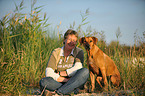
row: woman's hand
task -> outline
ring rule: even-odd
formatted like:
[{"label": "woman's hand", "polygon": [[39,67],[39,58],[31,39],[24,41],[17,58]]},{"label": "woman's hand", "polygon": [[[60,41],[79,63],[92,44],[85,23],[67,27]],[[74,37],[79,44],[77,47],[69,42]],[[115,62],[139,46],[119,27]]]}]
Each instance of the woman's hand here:
[{"label": "woman's hand", "polygon": [[56,80],[59,82],[66,82],[71,78],[66,78],[64,77],[68,76],[66,71],[61,71],[56,74],[58,74],[61,76]]},{"label": "woman's hand", "polygon": [[58,77],[57,82],[66,82],[71,78],[60,77],[62,76]]},{"label": "woman's hand", "polygon": [[59,75],[63,77],[68,76],[66,71],[61,71],[60,70]]},{"label": "woman's hand", "polygon": [[59,74],[60,76],[64,77],[68,76],[66,71],[61,71],[55,74]]}]

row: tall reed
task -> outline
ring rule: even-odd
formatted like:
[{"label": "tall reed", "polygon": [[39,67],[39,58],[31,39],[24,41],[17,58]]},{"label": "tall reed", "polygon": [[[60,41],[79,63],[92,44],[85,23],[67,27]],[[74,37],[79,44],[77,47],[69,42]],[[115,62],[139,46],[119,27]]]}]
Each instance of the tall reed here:
[{"label": "tall reed", "polygon": [[61,44],[60,41],[59,42],[57,38],[52,38],[46,33],[50,31],[48,30],[44,30],[51,24],[48,24],[48,18],[46,18],[46,13],[42,19],[39,15],[42,6],[34,8],[34,6],[35,2],[32,3],[31,12],[30,14],[20,13],[23,9],[23,0],[19,6],[16,5],[16,9],[14,13],[15,14],[9,14],[4,17],[1,21],[0,26],[0,50],[1,48],[0,55],[0,63],[1,61],[0,68],[1,72],[0,73],[1,78],[0,79],[0,92],[16,94],[20,94],[25,91],[25,87],[34,86],[38,86],[38,82],[44,75],[46,64],[49,57],[50,53],[54,48],[59,46]]}]

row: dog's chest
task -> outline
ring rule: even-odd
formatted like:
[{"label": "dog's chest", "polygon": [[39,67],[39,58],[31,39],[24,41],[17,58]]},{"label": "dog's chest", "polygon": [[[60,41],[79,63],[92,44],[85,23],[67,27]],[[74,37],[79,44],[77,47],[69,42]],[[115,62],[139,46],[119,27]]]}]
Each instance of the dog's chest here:
[{"label": "dog's chest", "polygon": [[89,65],[93,65],[94,63],[93,55],[90,55],[90,57],[89,55],[87,59],[89,60],[87,60]]},{"label": "dog's chest", "polygon": [[93,73],[99,74],[99,68],[96,63],[94,59],[93,60],[93,55],[89,55],[91,56],[88,56],[88,66],[91,71],[93,71]]}]

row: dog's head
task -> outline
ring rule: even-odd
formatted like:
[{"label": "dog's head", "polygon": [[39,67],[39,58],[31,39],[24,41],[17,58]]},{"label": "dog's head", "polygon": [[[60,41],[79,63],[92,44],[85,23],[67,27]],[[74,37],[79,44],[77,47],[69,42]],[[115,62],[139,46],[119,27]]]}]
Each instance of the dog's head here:
[{"label": "dog's head", "polygon": [[83,37],[79,39],[80,44],[82,45],[83,43],[83,47],[84,46],[86,50],[90,50],[93,46],[97,44],[98,39],[95,37]]}]

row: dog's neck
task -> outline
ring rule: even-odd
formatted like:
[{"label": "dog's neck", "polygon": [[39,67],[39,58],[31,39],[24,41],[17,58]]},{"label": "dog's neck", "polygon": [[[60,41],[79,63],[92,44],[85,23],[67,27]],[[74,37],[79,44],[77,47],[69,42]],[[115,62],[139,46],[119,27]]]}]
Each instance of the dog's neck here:
[{"label": "dog's neck", "polygon": [[88,51],[87,49],[88,56],[92,56],[96,53],[98,52],[99,48],[97,47],[98,46],[94,44],[93,47],[91,47]]}]

